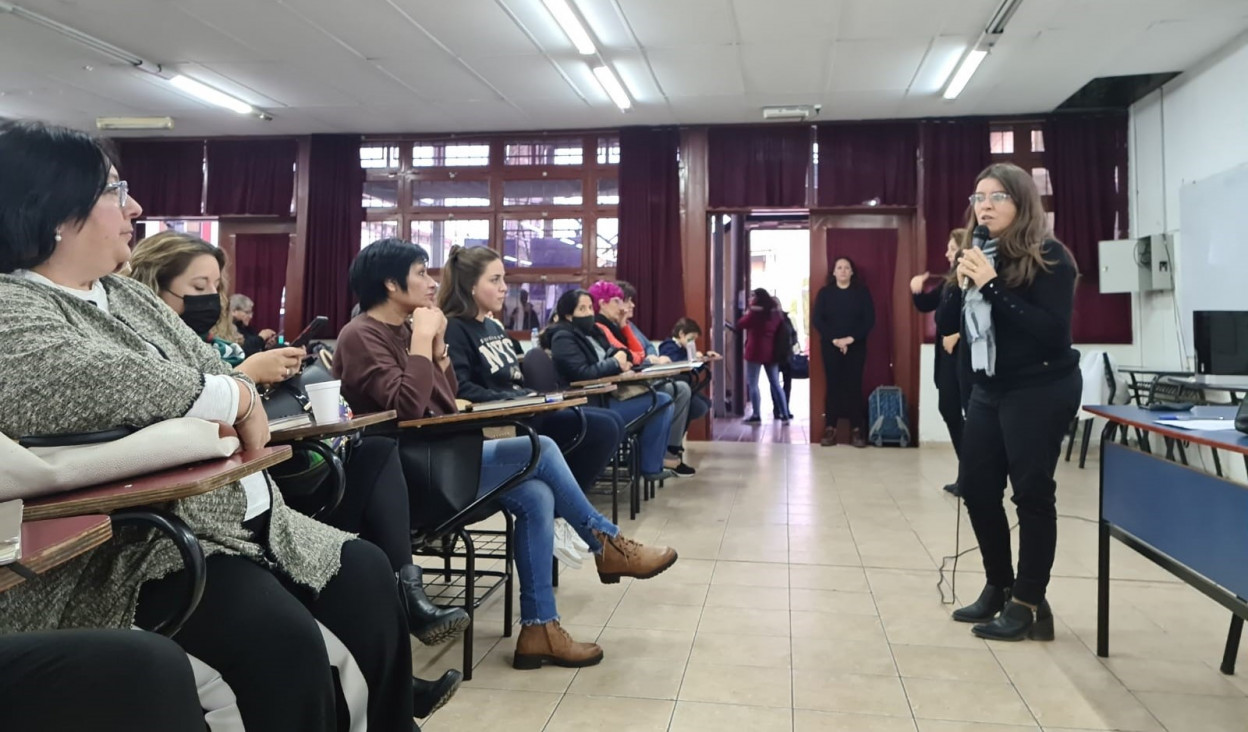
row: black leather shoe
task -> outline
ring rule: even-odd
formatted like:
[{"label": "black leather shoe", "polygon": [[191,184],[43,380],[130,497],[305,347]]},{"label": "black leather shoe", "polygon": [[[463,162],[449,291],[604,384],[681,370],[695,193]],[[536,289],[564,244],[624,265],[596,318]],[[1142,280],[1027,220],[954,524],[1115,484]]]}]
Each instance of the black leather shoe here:
[{"label": "black leather shoe", "polygon": [[1002,609],[1009,597],[1009,588],[1000,588],[990,585],[986,585],[979,597],[973,604],[957,609],[951,614],[954,621],[972,623],[986,623],[992,620]]},{"label": "black leather shoe", "polygon": [[398,582],[402,601],[407,615],[410,632],[416,636],[421,643],[430,646],[440,644],[462,633],[469,626],[470,618],[462,608],[441,608],[432,603],[423,589],[423,576],[421,567],[414,565],[408,565],[401,568],[398,573]]},{"label": "black leather shoe", "polygon": [[462,675],[458,670],[449,669],[436,681],[428,681],[413,677],[413,716],[417,718],[426,718],[436,711],[452,698],[458,689],[463,679]]},{"label": "black leather shoe", "polygon": [[1019,641],[1026,639],[1042,641],[1054,641],[1054,624],[1051,609],[1046,600],[1041,602],[1034,614],[1030,608],[1017,602],[1008,602],[999,615],[989,623],[974,626],[971,631],[977,636],[988,640]]},{"label": "black leather shoe", "polygon": [[683,462],[683,461],[672,471],[679,477],[685,477],[694,475],[697,472],[695,468]]}]

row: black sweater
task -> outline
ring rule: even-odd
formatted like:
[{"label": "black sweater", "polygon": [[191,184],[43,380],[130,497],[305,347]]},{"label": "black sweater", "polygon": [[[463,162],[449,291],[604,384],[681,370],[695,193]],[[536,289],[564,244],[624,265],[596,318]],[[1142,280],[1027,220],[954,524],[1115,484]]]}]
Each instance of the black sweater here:
[{"label": "black sweater", "polygon": [[862,287],[841,289],[834,282],[822,288],[816,296],[812,316],[812,324],[824,340],[830,341],[845,337],[852,337],[856,344],[863,343],[874,326],[875,320],[875,313],[872,299],[868,290]]},{"label": "black sweater", "polygon": [[465,317],[448,318],[445,337],[458,385],[457,397],[472,402],[484,402],[518,398],[530,394],[523,387],[522,372],[510,338],[497,322],[488,318],[483,321]]},{"label": "black sweater", "polygon": [[[982,372],[974,372],[975,383],[999,389],[1010,389],[1043,383],[1064,377],[1079,367],[1079,352],[1072,347],[1072,316],[1077,271],[1065,247],[1053,241],[1046,241],[1042,249],[1043,259],[1054,263],[1049,269],[1039,268],[1033,283],[1015,288],[1006,287],[1001,277],[995,278],[980,290],[991,306],[996,342],[995,376],[991,377]],[[998,262],[998,272],[1009,266]],[[969,343],[963,327],[963,342]]]}]

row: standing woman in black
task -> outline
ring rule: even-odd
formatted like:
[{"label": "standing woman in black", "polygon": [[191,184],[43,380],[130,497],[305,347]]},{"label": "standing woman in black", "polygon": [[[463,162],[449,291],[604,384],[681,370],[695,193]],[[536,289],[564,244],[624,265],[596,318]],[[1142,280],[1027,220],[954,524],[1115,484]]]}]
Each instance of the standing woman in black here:
[{"label": "standing woman in black", "polygon": [[[956,454],[960,455],[961,451],[965,409],[970,395],[969,374],[964,373],[970,363],[961,357],[963,349],[959,348],[962,298],[962,293],[955,269],[955,261],[968,229],[960,228],[951,231],[945,256],[951,268],[938,287],[924,293],[923,286],[930,277],[928,272],[915,276],[910,283],[913,302],[919,313],[935,312],[936,337],[934,379],[939,394],[938,409],[945,422]],[[945,490],[956,496],[961,494],[955,482],[944,486]]]},{"label": "standing woman in black", "polygon": [[[977,602],[953,612],[954,620],[976,623],[973,634],[992,640],[1053,640],[1053,618],[1045,594],[1055,554],[1057,523],[1054,476],[1063,439],[1080,404],[1081,382],[1078,351],[1072,348],[1071,326],[1077,267],[1067,247],[1052,238],[1039,193],[1029,173],[1011,164],[996,164],[981,173],[976,182],[970,226],[984,225],[992,238],[981,248],[967,249],[959,262],[956,275],[971,284],[964,294],[962,341],[969,354],[974,383],[964,426],[959,483],[982,555],[987,583]],[[1012,565],[1009,525],[1002,501],[1007,480],[1012,484],[1019,525],[1019,558],[1017,576]]]},{"label": "standing woman in black", "polygon": [[852,445],[864,448],[867,412],[862,392],[862,384],[867,352],[867,337],[874,325],[875,317],[873,303],[870,294],[857,275],[855,264],[847,257],[838,257],[827,283],[817,294],[813,308],[812,325],[819,332],[825,381],[825,428],[821,441],[822,446],[836,445],[838,420],[843,417],[850,421]]}]

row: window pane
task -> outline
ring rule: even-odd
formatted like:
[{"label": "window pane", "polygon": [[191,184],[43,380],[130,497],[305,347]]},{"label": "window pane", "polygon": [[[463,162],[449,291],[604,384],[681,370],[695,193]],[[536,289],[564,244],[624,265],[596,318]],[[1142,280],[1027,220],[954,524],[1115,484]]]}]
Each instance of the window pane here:
[{"label": "window pane", "polygon": [[503,259],[508,267],[577,268],[582,267],[582,219],[504,219],[504,231]]},{"label": "window pane", "polygon": [[396,208],[398,200],[398,180],[378,180],[376,181],[365,181],[363,191],[363,207],[368,208]]},{"label": "window pane", "polygon": [[1031,150],[1034,152],[1045,152],[1043,130],[1032,130],[1030,134],[1031,138]]},{"label": "window pane", "polygon": [[360,155],[361,167],[372,169],[398,169],[400,165],[399,146],[375,145],[362,145]]},{"label": "window pane", "polygon": [[412,180],[412,206],[448,207],[467,206],[490,206],[489,182],[485,180],[449,180],[445,181]]},{"label": "window pane", "polygon": [[521,331],[530,331],[534,328],[543,329],[548,325],[559,297],[564,293],[581,287],[580,283],[527,283],[511,284],[504,305],[503,323],[508,330]]},{"label": "window pane", "polygon": [[398,221],[366,221],[362,223],[361,245],[361,249],[376,241],[387,238],[391,238],[398,237]]},{"label": "window pane", "polygon": [[428,251],[430,257],[429,268],[442,268],[452,246],[459,245],[467,248],[489,246],[490,221],[486,219],[449,219],[447,220],[416,220],[411,222],[411,241],[422,246]]},{"label": "window pane", "polygon": [[1032,177],[1041,195],[1046,196],[1052,195],[1052,188],[1048,168],[1040,167],[1031,169]]},{"label": "window pane", "polygon": [[617,165],[620,161],[620,156],[619,139],[614,137],[604,137],[598,139],[597,162],[601,165]]},{"label": "window pane", "polygon": [[489,166],[490,145],[481,143],[422,142],[414,144],[412,163],[413,167]]},{"label": "window pane", "polygon": [[613,178],[608,179],[604,178],[598,180],[597,203],[600,205],[619,205],[619,189],[618,180]]},{"label": "window pane", "polygon": [[580,205],[583,201],[581,179],[572,180],[509,180],[503,182],[503,205],[508,206],[569,205]]},{"label": "window pane", "polygon": [[163,231],[176,231],[195,235],[214,246],[218,246],[218,232],[219,228],[217,220],[193,219],[155,219],[138,222],[138,240],[155,235]]},{"label": "window pane", "polygon": [[583,144],[579,137],[559,140],[527,140],[510,142],[505,145],[504,164],[509,165],[583,165]]},{"label": "window pane", "polygon": [[614,268],[617,264],[618,232],[618,218],[598,218],[596,226],[596,266],[602,268]]},{"label": "window pane", "polygon": [[990,151],[994,154],[1012,154],[1014,151],[1014,133],[1010,130],[1004,131],[994,131],[990,132]]}]

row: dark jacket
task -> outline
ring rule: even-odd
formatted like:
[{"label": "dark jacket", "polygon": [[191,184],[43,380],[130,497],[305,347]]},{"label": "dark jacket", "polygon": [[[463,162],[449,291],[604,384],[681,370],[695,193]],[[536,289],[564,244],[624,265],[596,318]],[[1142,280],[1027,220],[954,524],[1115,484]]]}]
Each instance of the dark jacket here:
[{"label": "dark jacket", "polygon": [[484,402],[519,398],[528,395],[529,391],[523,388],[523,379],[520,366],[511,340],[500,324],[488,318],[481,322],[474,318],[454,317],[448,319],[445,338],[458,385],[457,397],[472,402]]},{"label": "dark jacket", "polygon": [[658,347],[658,354],[668,358],[674,362],[688,361],[688,352],[686,347],[676,343],[675,339],[669,339],[660,343]]},{"label": "dark jacket", "polygon": [[945,353],[942,341],[945,336],[960,333],[961,321],[962,289],[943,281],[937,288],[911,296],[917,311],[922,313],[935,312],[934,320],[936,329],[934,378],[938,387],[941,383],[941,369],[959,366],[962,344],[960,339],[953,354]]},{"label": "dark jacket", "polygon": [[823,287],[816,296],[812,314],[812,325],[819,333],[822,339],[829,342],[844,337],[852,337],[856,344],[864,343],[875,324],[875,314],[873,302],[869,291],[863,287],[839,288],[834,282]]},{"label": "dark jacket", "polygon": [[243,341],[242,346],[245,356],[250,356],[264,351],[266,347],[266,342],[253,327],[242,324],[240,321],[235,320],[234,323],[239,334],[243,336]]},{"label": "dark jacket", "polygon": [[566,385],[574,382],[594,380],[616,375],[622,372],[619,362],[613,357],[603,356],[590,338],[569,325],[561,325],[550,327],[551,356],[562,385]]}]

